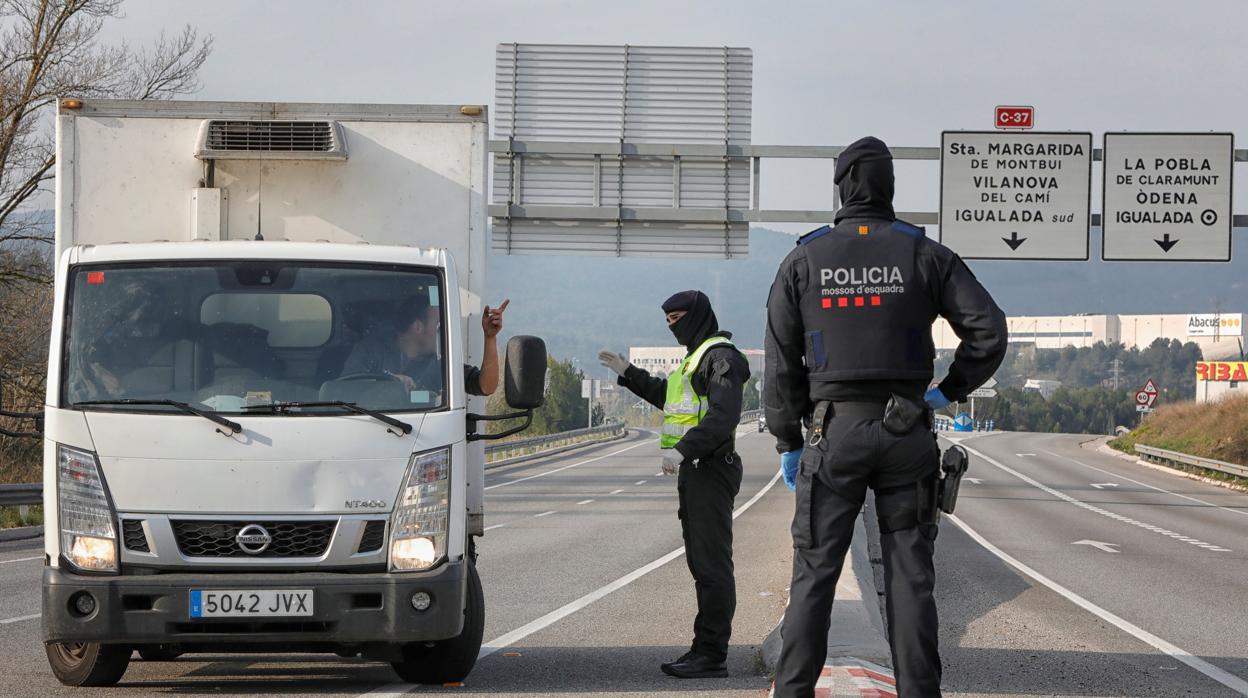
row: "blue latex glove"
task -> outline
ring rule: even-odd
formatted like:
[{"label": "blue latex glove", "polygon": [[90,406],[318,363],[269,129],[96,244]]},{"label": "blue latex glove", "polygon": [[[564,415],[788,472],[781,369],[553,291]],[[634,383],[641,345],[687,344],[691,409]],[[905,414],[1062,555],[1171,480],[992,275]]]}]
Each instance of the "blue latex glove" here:
[{"label": "blue latex glove", "polygon": [[924,400],[930,409],[934,410],[939,409],[951,404],[951,401],[942,393],[938,387],[932,387],[925,393]]},{"label": "blue latex glove", "polygon": [[781,454],[781,462],[782,476],[786,485],[791,491],[795,491],[800,457],[802,453],[802,448]]}]

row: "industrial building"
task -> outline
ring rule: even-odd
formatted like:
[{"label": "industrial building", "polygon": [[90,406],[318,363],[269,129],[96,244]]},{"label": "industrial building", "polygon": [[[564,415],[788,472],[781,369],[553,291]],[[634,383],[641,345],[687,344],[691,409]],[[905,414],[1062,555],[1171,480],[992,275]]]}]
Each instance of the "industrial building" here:
[{"label": "industrial building", "polygon": [[[1008,318],[1010,343],[1032,344],[1040,349],[1060,349],[1068,346],[1089,348],[1099,342],[1109,344],[1120,343],[1129,348],[1145,349],[1158,338],[1196,343],[1201,348],[1204,359],[1239,358],[1244,335],[1243,313],[1206,313],[1202,314],[1022,316]],[[933,329],[933,338],[938,351],[953,351],[960,341],[945,320],[939,318]]]},{"label": "industrial building", "polygon": [[[629,359],[631,363],[655,375],[667,375],[676,369],[686,356],[687,350],[680,346],[666,346],[662,347],[629,347]],[[764,351],[760,349],[743,349],[742,352],[748,360],[751,376],[762,377],[764,369]]]}]

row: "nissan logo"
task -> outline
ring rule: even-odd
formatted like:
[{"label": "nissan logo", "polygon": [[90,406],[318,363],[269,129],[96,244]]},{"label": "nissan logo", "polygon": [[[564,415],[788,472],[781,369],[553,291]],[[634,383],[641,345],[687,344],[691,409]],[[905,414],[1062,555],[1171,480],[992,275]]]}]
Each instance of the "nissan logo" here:
[{"label": "nissan logo", "polygon": [[251,524],[242,528],[235,537],[235,541],[241,550],[248,554],[255,555],[262,553],[272,544],[272,537],[264,527],[256,524]]}]

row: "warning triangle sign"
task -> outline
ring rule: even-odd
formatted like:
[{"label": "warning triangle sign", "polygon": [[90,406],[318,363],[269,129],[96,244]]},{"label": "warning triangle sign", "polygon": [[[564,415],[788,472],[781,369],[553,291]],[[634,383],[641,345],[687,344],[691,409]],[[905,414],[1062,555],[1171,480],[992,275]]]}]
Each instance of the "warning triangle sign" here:
[{"label": "warning triangle sign", "polygon": [[1152,394],[1156,394],[1158,391],[1154,383],[1150,377],[1143,388],[1143,392]]}]

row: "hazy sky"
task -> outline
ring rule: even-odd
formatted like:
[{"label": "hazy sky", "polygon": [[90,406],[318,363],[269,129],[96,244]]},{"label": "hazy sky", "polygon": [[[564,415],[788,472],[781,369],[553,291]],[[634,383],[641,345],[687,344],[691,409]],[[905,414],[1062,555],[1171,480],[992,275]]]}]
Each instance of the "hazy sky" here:
[{"label": "hazy sky", "polygon": [[[1238,148],[1248,148],[1248,130],[1239,128],[1248,112],[1248,93],[1241,84],[1248,69],[1248,1],[1101,0],[1012,2],[974,1],[769,2],[650,0],[613,1],[462,1],[126,0],[123,19],[110,22],[105,36],[140,43],[188,23],[215,37],[215,50],[203,73],[202,99],[492,104],[494,49],[499,42],[746,46],[754,50],[753,143],[839,145],[871,133],[896,146],[938,146],[942,129],[991,129],[994,105],[1034,104],[1038,129],[1092,131],[1097,148],[1104,130],[1239,130]],[[830,208],[830,167],[810,163],[764,166],[764,208]],[[898,210],[935,210],[938,197],[935,162],[899,168]],[[1099,211],[1099,164],[1094,169],[1093,211]],[[1235,281],[1212,266],[1211,284]],[[1236,197],[1238,212],[1248,211],[1242,184]],[[1233,250],[1237,258],[1248,253],[1242,241]]]}]

